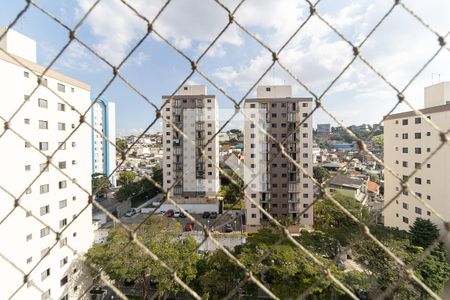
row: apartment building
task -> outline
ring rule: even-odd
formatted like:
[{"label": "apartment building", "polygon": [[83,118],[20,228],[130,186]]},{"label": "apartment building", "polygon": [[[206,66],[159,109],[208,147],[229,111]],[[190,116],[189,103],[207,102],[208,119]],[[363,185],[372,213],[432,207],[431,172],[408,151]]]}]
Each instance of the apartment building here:
[{"label": "apartment building", "polygon": [[[312,110],[312,98],[292,98],[292,86],[258,86],[257,91],[257,97],[245,100],[244,108],[251,120],[245,119],[244,124],[244,181],[250,184],[245,191],[246,196],[256,201],[273,216],[279,218],[287,217],[292,220],[298,220],[301,225],[310,227],[313,223],[313,208],[306,209],[313,200],[313,182],[301,170],[286,157],[280,153],[276,143],[268,138],[266,134],[258,128],[262,127],[284,146],[289,155],[312,176],[313,164],[312,149],[313,145],[312,128],[312,117],[307,117]],[[257,228],[266,217],[247,198],[245,205],[247,232]],[[296,127],[302,120],[303,122],[300,127]]]},{"label": "apartment building", "polygon": [[[80,116],[73,110],[86,111],[90,104],[90,86],[60,73],[50,70],[43,76],[42,84],[32,93],[37,85],[37,75],[41,75],[45,68],[36,63],[36,41],[10,29],[0,42],[0,72],[1,92],[0,113],[1,118],[0,149],[0,164],[3,170],[0,174],[0,220],[0,276],[1,280],[0,299],[75,299],[84,292],[90,279],[79,258],[90,246],[93,240],[92,211],[88,204],[88,194],[79,189],[74,183],[75,182],[90,192],[91,186],[91,128],[84,124],[70,136],[80,121]],[[58,168],[46,165],[47,155]],[[9,129],[5,131],[4,120],[8,120]],[[0,30],[1,34],[6,30]]]},{"label": "apartment building", "polygon": [[[163,186],[165,190],[169,190],[169,195],[190,212],[199,213],[206,211],[218,211],[219,171],[215,166],[219,166],[219,145],[218,137],[212,138],[217,130],[217,103],[215,95],[208,95],[206,86],[200,85],[189,85],[181,87],[174,97],[162,96],[163,103],[167,103],[161,112],[164,117],[183,131],[184,135],[174,129],[169,122],[163,120],[163,146],[164,154],[163,163],[164,181]],[[205,151],[203,156],[198,147]]]},{"label": "apartment building", "polygon": [[[427,162],[423,164],[424,160],[442,143],[438,132],[413,112],[410,111],[387,116],[385,121],[384,144],[384,162],[401,178],[407,178],[416,168],[420,169],[409,180],[409,184],[416,195],[430,205],[446,219],[450,220],[450,147],[445,145]],[[385,225],[406,230],[413,224],[416,218],[430,219],[438,225],[442,226],[442,222],[409,192],[404,192],[383,211]],[[450,130],[450,82],[443,82],[425,88],[425,108],[420,111],[442,130],[446,131]],[[398,180],[389,172],[385,170],[385,205],[401,191],[401,186]]]},{"label": "apartment building", "polygon": [[[91,112],[91,123],[93,128],[92,131],[92,174],[103,174],[108,177],[116,168],[116,151],[115,146],[110,143],[115,143],[116,139],[115,112],[115,103],[106,101],[100,98],[93,106]],[[116,174],[112,174],[110,181],[113,186],[116,186]]]}]

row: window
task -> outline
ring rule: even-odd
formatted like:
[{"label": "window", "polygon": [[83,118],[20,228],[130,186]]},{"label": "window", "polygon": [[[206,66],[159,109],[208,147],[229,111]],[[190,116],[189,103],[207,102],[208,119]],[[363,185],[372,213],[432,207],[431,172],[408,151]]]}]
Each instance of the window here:
[{"label": "window", "polygon": [[256,218],[256,214],[251,214],[251,218]]},{"label": "window", "polygon": [[402,153],[408,153],[408,148],[407,147],[403,147],[402,149]]},{"label": "window", "polygon": [[71,87],[71,92],[74,93],[75,91],[74,87]]},{"label": "window", "polygon": [[416,132],[415,135],[415,139],[421,139],[421,133],[420,132]]},{"label": "window", "polygon": [[416,213],[420,215],[422,214],[422,209],[418,207],[415,207],[415,213]]},{"label": "window", "polygon": [[59,142],[58,144],[59,150],[66,150],[66,144],[63,142]]},{"label": "window", "polygon": [[30,171],[31,169],[31,165],[25,165],[25,171]]},{"label": "window", "polygon": [[67,207],[67,201],[65,198],[64,200],[60,200],[59,203],[59,208],[61,209]]},{"label": "window", "polygon": [[67,246],[67,237],[66,237],[60,240],[60,248],[65,246],[66,244]]},{"label": "window", "polygon": [[[45,280],[49,275],[50,277],[50,268],[47,269],[43,272],[41,274],[41,280]],[[46,299],[48,298],[43,298]]]},{"label": "window", "polygon": [[45,205],[47,206],[42,206],[40,209],[40,216],[42,216],[48,214],[50,210],[49,205]]},{"label": "window", "polygon": [[48,101],[44,99],[39,98],[38,101],[38,107],[44,108],[48,108]]},{"label": "window", "polygon": [[65,111],[65,104],[61,103],[58,103],[58,111]]},{"label": "window", "polygon": [[28,257],[30,258],[27,258],[26,263],[28,264],[32,262],[32,257]]},{"label": "window", "polygon": [[415,120],[415,124],[421,124],[421,118],[420,117],[416,117]]},{"label": "window", "polygon": [[45,257],[46,256],[50,253],[50,247],[48,247],[42,250],[41,251],[41,258]]},{"label": "window", "polygon": [[59,227],[60,229],[67,225],[67,219],[65,218],[59,221]]},{"label": "window", "polygon": [[43,184],[45,185],[41,185],[40,188],[40,194],[48,193],[49,191],[49,184]]},{"label": "window", "polygon": [[28,234],[26,237],[26,241],[30,241],[32,238],[32,234]]},{"label": "window", "polygon": [[39,142],[39,150],[43,151],[47,151],[48,149],[48,142]]},{"label": "window", "polygon": [[40,164],[40,172],[48,172],[49,169],[48,168],[47,163],[42,163],[44,164]]},{"label": "window", "polygon": [[65,92],[65,86],[66,85],[59,83],[57,85],[57,90],[60,92]]},{"label": "window", "polygon": [[302,103],[302,107],[308,107],[308,103]]},{"label": "window", "polygon": [[415,165],[415,169],[421,169],[421,163],[416,162]]},{"label": "window", "polygon": [[31,188],[27,188],[26,190],[26,194],[30,194],[32,192]]},{"label": "window", "polygon": [[24,72],[24,76],[25,78],[29,78],[29,72],[25,71]]},{"label": "window", "polygon": [[402,121],[402,125],[408,125],[408,119],[403,119]]},{"label": "window", "polygon": [[40,230],[40,236],[41,238],[47,236],[50,232],[50,230],[48,226],[45,227]]},{"label": "window", "polygon": [[403,203],[403,205],[402,205],[404,209],[406,209],[407,211],[408,207],[408,204],[407,203]]},{"label": "window", "polygon": [[67,124],[59,122],[58,125],[58,130],[65,131],[66,127],[65,125]]},{"label": "window", "polygon": [[427,136],[431,136],[431,132],[427,132],[426,134]]},{"label": "window", "polygon": [[403,222],[407,224],[409,223],[409,219],[407,217],[403,217]]},{"label": "window", "polygon": [[62,180],[64,181],[61,181],[58,183],[59,187],[59,189],[63,189],[67,187],[67,183],[66,180]]},{"label": "window", "polygon": [[403,133],[402,135],[402,139],[408,139],[408,133]]},{"label": "window", "polygon": [[408,167],[408,162],[407,161],[403,161],[402,164],[403,167]]},{"label": "window", "polygon": [[415,154],[421,154],[421,148],[417,147],[415,149]]},{"label": "window", "polygon": [[421,178],[415,177],[415,184],[420,184],[418,185],[422,184],[422,182]]},{"label": "window", "polygon": [[60,285],[62,286],[66,285],[66,284],[68,280],[67,279],[67,275],[65,276],[61,279]]},{"label": "window", "polygon": [[429,179],[427,179],[426,182],[427,184],[431,184],[431,180]]},{"label": "window", "polygon": [[25,124],[29,125],[30,123],[30,119],[29,118],[25,118],[24,121]]},{"label": "window", "polygon": [[59,169],[65,169],[66,167],[66,163],[64,160],[63,162],[59,162],[58,165]]}]

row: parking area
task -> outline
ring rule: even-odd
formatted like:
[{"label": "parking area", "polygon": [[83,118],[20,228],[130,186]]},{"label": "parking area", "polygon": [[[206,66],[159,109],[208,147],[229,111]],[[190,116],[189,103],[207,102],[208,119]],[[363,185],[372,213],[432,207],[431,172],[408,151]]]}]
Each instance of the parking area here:
[{"label": "parking area", "polygon": [[[202,214],[191,214],[195,219],[203,225],[205,225],[211,230],[219,232],[241,232],[242,228],[242,223],[241,212],[237,211],[233,211],[224,215],[219,213],[216,218],[204,218]],[[139,213],[129,217],[124,216],[120,218],[121,222],[128,224],[139,224],[143,222],[149,215],[149,213]],[[185,228],[186,223],[193,223],[189,218],[172,217],[176,220],[182,225],[182,228]],[[195,224],[192,231],[197,231],[201,230],[197,224]],[[167,217],[160,214],[156,214],[157,216],[162,217]]]}]

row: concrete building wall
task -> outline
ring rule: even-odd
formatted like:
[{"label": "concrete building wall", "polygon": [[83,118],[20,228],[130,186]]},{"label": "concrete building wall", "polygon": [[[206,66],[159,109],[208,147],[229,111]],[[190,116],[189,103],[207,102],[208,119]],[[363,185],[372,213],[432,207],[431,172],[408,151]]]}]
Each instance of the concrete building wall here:
[{"label": "concrete building wall", "polygon": [[441,105],[450,104],[450,82],[442,82],[425,88],[424,92],[425,102],[425,108],[437,106]]},{"label": "concrete building wall", "polygon": [[[46,87],[40,86],[30,98],[29,95],[36,86],[37,78],[32,72],[15,63],[3,53],[0,57],[0,76],[2,105],[0,105],[0,116],[8,121],[11,117],[10,126],[30,143],[27,143],[8,129],[5,133],[2,121],[0,145],[1,153],[0,160],[3,170],[0,174],[1,186],[6,190],[0,190],[0,219],[6,218],[0,226],[0,252],[4,257],[0,258],[0,274],[2,281],[0,292],[0,299],[8,299],[16,290],[15,299],[40,299],[49,290],[51,299],[60,299],[67,295],[70,299],[80,294],[90,281],[89,275],[83,271],[79,257],[89,248],[93,240],[92,211],[88,201],[88,194],[76,186],[75,182],[89,192],[91,188],[91,129],[84,123],[69,137],[81,118],[71,109],[71,105],[79,111],[86,111],[90,104],[90,88],[85,84],[53,71],[44,77],[48,85],[58,96],[49,91]],[[58,147],[62,148],[53,155],[52,160],[59,168],[50,167],[39,176],[41,170],[45,170],[46,156],[51,156]],[[14,57],[39,74],[43,68],[20,57]],[[23,274],[31,271],[28,281],[21,289],[17,290],[23,283]],[[26,212],[28,211],[50,226],[50,229]],[[14,209],[14,199],[18,199],[21,206]],[[59,242],[53,231],[61,233]],[[68,276],[68,283],[64,283],[64,276]],[[45,271],[49,269],[49,276],[45,277]],[[41,148],[44,155],[35,149]],[[23,107],[15,113],[25,100]],[[59,97],[69,102],[64,103]],[[67,177],[58,170],[66,173]]]},{"label": "concrete building wall", "polygon": [[[284,156],[279,154],[275,142],[271,140],[254,124],[259,123],[279,142],[283,143],[286,150],[296,162],[301,165],[311,176],[313,167],[312,146],[312,118],[305,119],[312,110],[312,98],[291,98],[290,86],[263,86],[256,89],[262,98],[246,99],[244,107],[251,120],[244,120],[244,157],[245,166],[244,179],[245,183],[252,182],[245,191],[246,196],[258,202],[275,217],[288,217],[292,219],[299,219],[301,225],[310,226],[313,222],[313,208],[305,209],[313,200],[313,185],[310,179]],[[246,204],[246,221],[248,226],[258,226],[264,218],[258,208],[247,199]],[[300,128],[294,129],[294,125],[303,122]],[[282,94],[284,98],[277,98]],[[286,137],[291,133],[290,137]]]},{"label": "concrete building wall", "polygon": [[[385,122],[384,145],[384,161],[399,177],[408,176],[417,167],[421,167],[409,182],[413,190],[426,202],[430,205],[446,219],[450,219],[450,147],[444,145],[425,165],[420,164],[442,143],[438,132],[412,112],[407,112],[389,116]],[[413,224],[416,218],[430,219],[438,225],[443,226],[436,216],[421,203],[414,198],[410,193],[403,193],[387,207],[383,213],[386,226],[396,227],[406,230]],[[450,104],[424,108],[422,112],[436,124],[441,130],[446,131],[450,129]],[[385,206],[401,189],[399,181],[389,172],[385,170]]]},{"label": "concrete building wall", "polygon": [[[1,48],[9,53],[16,55],[22,58],[32,62],[36,63],[36,42],[28,37],[18,32],[13,30],[9,30],[8,32],[0,42],[0,48]],[[0,28],[0,37],[6,30],[6,28]]]}]

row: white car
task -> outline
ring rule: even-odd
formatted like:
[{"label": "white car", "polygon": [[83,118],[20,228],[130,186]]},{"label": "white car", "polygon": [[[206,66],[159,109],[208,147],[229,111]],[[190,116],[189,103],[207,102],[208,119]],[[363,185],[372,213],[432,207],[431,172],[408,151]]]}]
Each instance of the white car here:
[{"label": "white car", "polygon": [[180,217],[180,211],[176,210],[178,211],[175,211],[173,217],[178,218]]}]

